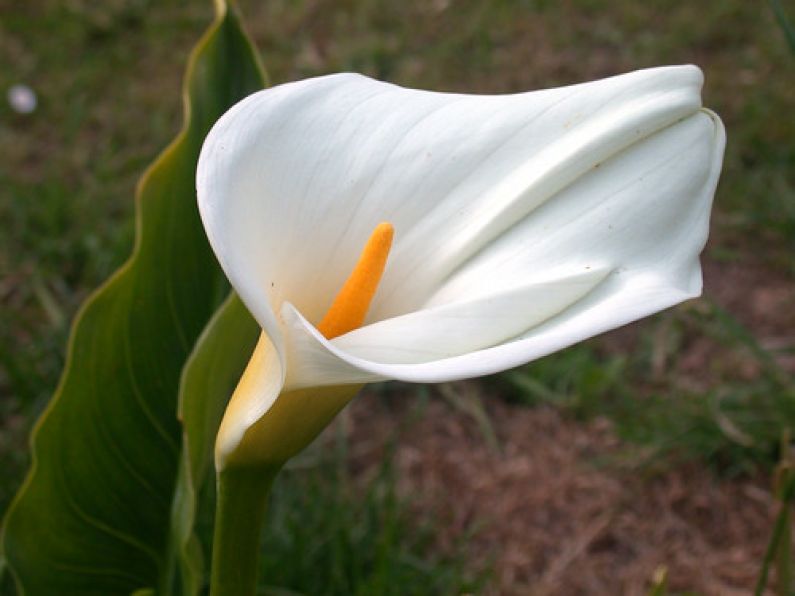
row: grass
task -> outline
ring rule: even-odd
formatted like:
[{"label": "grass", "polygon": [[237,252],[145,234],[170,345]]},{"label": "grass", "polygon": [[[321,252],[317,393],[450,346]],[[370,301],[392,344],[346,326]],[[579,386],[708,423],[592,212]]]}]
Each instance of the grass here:
[{"label": "grass", "polygon": [[[711,262],[749,264],[770,277],[793,282],[795,272],[795,120],[791,119],[793,58],[776,14],[762,3],[728,0],[689,3],[667,0],[658,3],[530,0],[341,1],[241,0],[241,6],[275,83],[337,70],[355,70],[410,86],[473,92],[506,92],[569,83],[663,63],[696,62],[706,71],[705,102],[723,116],[730,137],[708,254]],[[22,81],[38,91],[40,106],[32,116],[16,115],[0,101],[0,435],[0,512],[5,509],[27,465],[26,436],[56,384],[62,362],[68,323],[84,297],[126,257],[132,244],[132,189],[143,168],[176,132],[179,112],[179,79],[187,52],[209,20],[212,3],[140,0],[102,2],[41,0],[18,3],[0,0],[0,91]],[[695,456],[732,475],[773,466],[780,436],[795,424],[795,382],[778,363],[795,349],[792,342],[772,350],[742,315],[705,300],[657,317],[626,340],[594,340],[495,379],[512,400],[528,405],[550,401],[579,417],[608,416],[622,437],[645,447],[645,461]],[[369,487],[353,487],[340,454],[333,464],[288,473],[275,498],[271,540],[276,549],[263,572],[277,584],[312,593],[318,585],[333,585],[339,593],[384,593],[404,580],[433,593],[464,591],[471,580],[457,559],[436,559],[424,538],[434,530],[410,519],[409,508],[394,495],[394,471],[387,465]],[[712,346],[698,371],[687,371],[683,360],[699,340]],[[329,538],[309,558],[296,557],[318,534]],[[287,557],[300,562],[288,569],[275,563]]]},{"label": "grass", "polygon": [[268,518],[261,572],[264,585],[303,594],[354,595],[426,595],[478,593],[488,576],[486,569],[474,569],[467,564],[463,541],[451,554],[434,552],[434,534],[432,521],[419,519],[410,502],[396,493],[396,473],[389,452],[365,484],[353,476],[348,468],[347,437],[339,431],[334,446],[326,451],[316,448],[295,462],[293,469],[286,470],[275,486]]}]

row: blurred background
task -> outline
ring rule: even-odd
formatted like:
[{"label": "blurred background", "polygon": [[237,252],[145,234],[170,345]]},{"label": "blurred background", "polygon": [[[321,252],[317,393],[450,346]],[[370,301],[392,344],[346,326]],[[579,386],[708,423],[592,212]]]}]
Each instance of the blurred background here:
[{"label": "blurred background", "polygon": [[[334,71],[356,71],[407,86],[451,91],[501,93],[569,84],[661,64],[696,63],[705,71],[704,103],[722,115],[728,132],[727,154],[704,261],[704,297],[514,371],[480,381],[427,386],[370,385],[325,435],[282,476],[274,497],[263,568],[264,583],[308,594],[645,594],[666,574],[669,593],[744,595],[753,589],[777,511],[775,481],[791,463],[789,432],[795,423],[795,35],[780,24],[785,11],[795,17],[793,3],[734,0],[677,1],[593,0],[241,0],[239,4],[274,84]],[[128,256],[133,242],[134,184],[145,167],[177,132],[181,118],[180,82],[188,52],[212,18],[211,1],[159,0],[0,0],[0,512],[5,510],[28,465],[27,436],[57,383],[70,322],[82,300]]]}]

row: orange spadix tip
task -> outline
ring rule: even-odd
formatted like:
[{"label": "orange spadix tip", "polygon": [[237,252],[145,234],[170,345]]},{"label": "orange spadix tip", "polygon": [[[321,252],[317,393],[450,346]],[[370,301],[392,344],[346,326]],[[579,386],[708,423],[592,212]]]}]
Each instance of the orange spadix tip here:
[{"label": "orange spadix tip", "polygon": [[323,318],[316,327],[325,338],[331,339],[349,332],[361,326],[364,321],[371,302],[375,294],[382,276],[393,240],[394,228],[390,223],[382,222],[376,226],[364,247],[357,263]]}]

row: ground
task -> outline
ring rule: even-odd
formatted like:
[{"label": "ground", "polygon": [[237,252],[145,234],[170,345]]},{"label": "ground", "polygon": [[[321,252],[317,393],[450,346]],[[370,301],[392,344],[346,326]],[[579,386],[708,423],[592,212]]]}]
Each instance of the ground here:
[{"label": "ground", "polygon": [[769,527],[776,509],[765,479],[718,480],[696,464],[683,464],[661,471],[639,470],[625,463],[635,447],[619,442],[606,419],[596,419],[586,424],[569,419],[550,406],[533,409],[510,407],[498,400],[489,401],[485,407],[498,437],[494,446],[487,441],[472,418],[447,402],[432,399],[419,417],[407,400],[394,401],[387,406],[364,394],[349,411],[354,464],[361,475],[380,457],[385,434],[408,416],[416,418],[396,443],[401,492],[423,516],[436,516],[439,548],[451,548],[463,539],[473,565],[493,565],[494,581],[486,593],[511,595],[530,594],[645,594],[657,569],[667,568],[670,590],[718,596],[747,594],[753,587],[768,537],[761,529]]}]

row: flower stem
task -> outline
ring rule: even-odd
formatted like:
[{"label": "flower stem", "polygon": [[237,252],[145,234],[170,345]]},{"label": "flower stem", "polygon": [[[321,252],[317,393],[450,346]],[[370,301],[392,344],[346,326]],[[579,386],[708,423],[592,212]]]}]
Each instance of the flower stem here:
[{"label": "flower stem", "polygon": [[218,474],[216,513],[212,561],[211,587],[210,596],[255,596],[259,559],[260,538],[269,492],[279,467],[256,466],[252,467],[229,467]]}]

